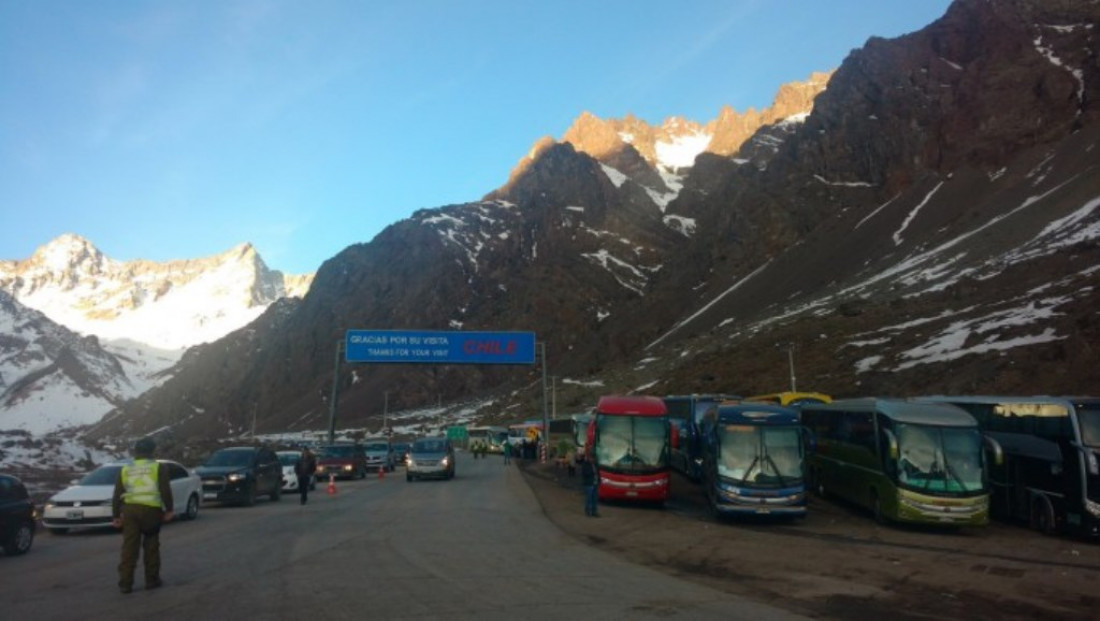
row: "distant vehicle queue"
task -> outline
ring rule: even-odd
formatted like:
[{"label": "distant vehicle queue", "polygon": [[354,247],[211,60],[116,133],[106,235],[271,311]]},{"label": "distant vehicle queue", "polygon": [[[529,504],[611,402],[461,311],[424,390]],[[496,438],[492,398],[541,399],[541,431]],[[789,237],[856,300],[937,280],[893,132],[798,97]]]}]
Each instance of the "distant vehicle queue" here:
[{"label": "distant vehicle queue", "polygon": [[[599,499],[662,505],[669,497],[670,473],[674,469],[699,486],[716,516],[748,515],[798,518],[806,515],[808,490],[866,509],[877,521],[952,527],[984,526],[992,517],[1024,523],[1042,532],[1100,537],[1100,397],[933,396],[906,399],[886,398],[834,399],[822,393],[784,392],[745,398],[723,394],[644,397],[604,396],[589,414],[569,417],[573,428],[584,427],[571,446],[595,463]],[[565,420],[551,422],[551,434],[569,437]],[[526,426],[513,428],[512,442],[527,443]]]}]

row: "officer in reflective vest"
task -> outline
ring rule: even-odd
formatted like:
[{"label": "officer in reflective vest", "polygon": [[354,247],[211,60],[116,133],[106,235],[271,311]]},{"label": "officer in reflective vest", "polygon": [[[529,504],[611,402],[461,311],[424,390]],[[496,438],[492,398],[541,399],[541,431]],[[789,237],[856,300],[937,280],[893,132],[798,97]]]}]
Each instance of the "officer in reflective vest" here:
[{"label": "officer in reflective vest", "polygon": [[112,504],[114,527],[122,529],[123,541],[119,567],[119,588],[122,593],[131,593],[133,585],[135,570],[139,555],[143,555],[146,590],[161,587],[160,570],[159,530],[162,524],[173,519],[173,501],[168,470],[161,467],[153,458],[156,443],[150,438],[142,438],[134,444],[134,462],[122,468],[115,485]]}]

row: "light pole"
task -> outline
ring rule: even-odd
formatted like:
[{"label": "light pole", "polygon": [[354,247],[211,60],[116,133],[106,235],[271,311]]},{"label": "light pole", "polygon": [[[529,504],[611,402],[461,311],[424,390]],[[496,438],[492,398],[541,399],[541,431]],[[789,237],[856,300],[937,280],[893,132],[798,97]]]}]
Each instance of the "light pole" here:
[{"label": "light pole", "polygon": [[794,361],[793,351],[794,349],[794,343],[789,343],[787,347],[789,365],[791,392],[796,392],[796,381]]}]

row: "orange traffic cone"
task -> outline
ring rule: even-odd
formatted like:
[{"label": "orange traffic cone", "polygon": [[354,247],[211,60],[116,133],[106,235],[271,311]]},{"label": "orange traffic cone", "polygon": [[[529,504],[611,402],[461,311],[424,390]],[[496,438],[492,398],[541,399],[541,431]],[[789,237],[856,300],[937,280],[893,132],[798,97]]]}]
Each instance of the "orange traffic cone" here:
[{"label": "orange traffic cone", "polygon": [[330,474],[329,481],[327,489],[328,494],[332,495],[337,493],[337,489],[335,483],[335,479],[334,474]]},{"label": "orange traffic cone", "polygon": [[378,478],[380,479],[384,479],[385,475],[385,469],[384,465],[380,465],[378,471]]}]

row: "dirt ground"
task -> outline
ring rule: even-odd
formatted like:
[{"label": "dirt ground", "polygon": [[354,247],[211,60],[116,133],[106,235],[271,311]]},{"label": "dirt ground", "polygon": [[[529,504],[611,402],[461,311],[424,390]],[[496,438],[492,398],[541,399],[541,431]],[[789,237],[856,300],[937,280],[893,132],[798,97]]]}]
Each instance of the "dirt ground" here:
[{"label": "dirt ground", "polygon": [[1083,620],[1100,618],[1100,544],[1079,539],[1045,536],[1019,526],[993,522],[989,527],[948,531],[877,525],[868,513],[837,501],[811,498],[806,519],[783,522],[716,520],[710,513],[700,487],[675,474],[672,483],[672,496],[665,509],[601,503],[599,519],[585,517],[579,480],[556,466],[524,463],[520,466],[549,519],[570,535],[620,557],[684,578],[809,616],[834,619],[893,619]]}]

